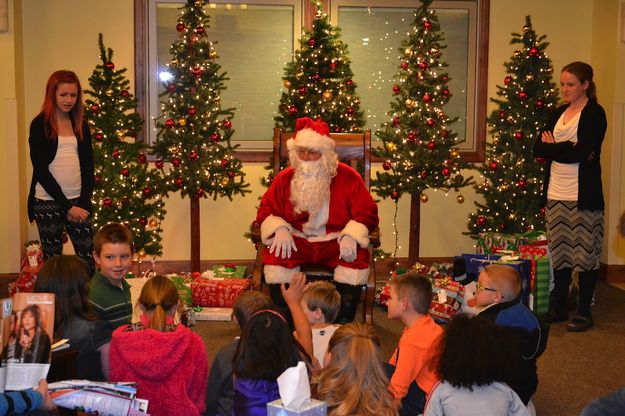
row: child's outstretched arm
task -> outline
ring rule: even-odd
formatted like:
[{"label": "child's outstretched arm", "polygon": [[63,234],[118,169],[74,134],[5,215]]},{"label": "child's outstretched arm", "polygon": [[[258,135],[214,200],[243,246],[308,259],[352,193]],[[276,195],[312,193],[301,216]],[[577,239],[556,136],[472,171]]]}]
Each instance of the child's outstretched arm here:
[{"label": "child's outstretched arm", "polygon": [[282,283],[281,288],[283,297],[292,315],[297,340],[302,346],[306,352],[310,357],[314,357],[313,351],[312,334],[310,325],[301,305],[301,301],[306,285],[306,277],[304,273],[300,273],[293,276],[288,289]]}]

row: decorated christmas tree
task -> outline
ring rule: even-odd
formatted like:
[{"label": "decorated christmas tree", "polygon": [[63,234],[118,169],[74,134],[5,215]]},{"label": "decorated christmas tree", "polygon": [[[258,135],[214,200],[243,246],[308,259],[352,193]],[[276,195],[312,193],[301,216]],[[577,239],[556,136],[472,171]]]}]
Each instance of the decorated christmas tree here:
[{"label": "decorated christmas tree", "polygon": [[546,36],[538,36],[532,27],[531,20],[527,15],[522,34],[513,33],[511,43],[520,45],[509,62],[504,63],[507,73],[503,81],[504,86],[497,85],[497,98],[490,99],[498,105],[488,118],[492,141],[487,143],[486,162],[479,168],[482,177],[475,187],[477,193],[484,196],[484,203],[476,202],[477,211],[471,214],[468,223],[469,234],[488,232],[518,233],[536,229],[544,229],[544,212],[540,207],[540,197],[543,179],[543,160],[532,157],[532,144],[544,128],[550,111],[557,103],[557,93],[552,78],[553,67],[545,51],[548,45],[544,40]]},{"label": "decorated christmas tree", "polygon": [[[374,191],[384,198],[389,197],[396,201],[405,193],[420,197],[422,202],[426,202],[428,197],[424,192],[427,188],[450,190],[465,186],[470,180],[463,177],[459,170],[468,167],[454,146],[464,141],[449,127],[458,119],[445,114],[444,107],[453,93],[448,89],[449,76],[445,69],[447,65],[442,59],[442,52],[447,46],[434,10],[429,9],[432,0],[423,0],[421,7],[415,11],[415,17],[409,37],[401,42],[399,68],[392,90],[395,98],[388,113],[390,121],[383,124],[377,134],[384,144],[376,150],[377,155],[383,158],[383,172],[378,172],[373,183]],[[462,196],[458,196],[459,203],[463,201]]]},{"label": "decorated christmas tree", "polygon": [[228,79],[217,62],[216,43],[208,40],[209,17],[204,9],[207,2],[203,0],[189,0],[182,8],[176,27],[180,38],[170,46],[171,60],[167,67],[172,79],[164,82],[165,91],[161,95],[162,116],[157,119],[157,140],[152,150],[157,157],[156,166],[163,169],[166,161],[169,165],[165,171],[168,189],[190,197],[191,236],[191,266],[194,271],[199,271],[199,199],[211,196],[215,199],[222,197],[232,199],[233,195],[250,192],[244,178],[241,161],[233,155],[235,146],[231,145],[233,108],[223,109],[221,103],[221,93],[225,88],[224,82]]},{"label": "decorated christmas tree", "polygon": [[125,76],[126,68],[116,69],[113,60],[113,52],[111,48],[105,49],[101,33],[99,37],[100,61],[89,79],[90,90],[86,90],[86,111],[88,122],[91,128],[94,144],[94,157],[96,181],[94,196],[93,226],[96,230],[108,222],[117,222],[125,224],[132,231],[136,251],[140,258],[147,254],[155,256],[162,254],[161,235],[161,222],[165,214],[162,197],[164,188],[161,172],[149,166],[147,162],[145,144],[135,142],[137,132],[141,129],[142,121],[136,110],[136,99],[130,92],[130,82]]},{"label": "decorated christmas tree", "polygon": [[322,13],[321,4],[318,0],[314,2],[317,9],[310,31],[305,30],[300,40],[300,49],[295,52],[295,60],[287,64],[283,78],[285,90],[282,94],[279,109],[280,115],[275,117],[275,126],[287,131],[295,131],[295,119],[306,116],[315,119],[319,117],[328,123],[331,132],[359,132],[365,124],[360,106],[360,100],[356,94],[356,85],[352,79],[353,75],[348,54],[347,45],[341,41],[340,29],[331,25],[327,14]]}]

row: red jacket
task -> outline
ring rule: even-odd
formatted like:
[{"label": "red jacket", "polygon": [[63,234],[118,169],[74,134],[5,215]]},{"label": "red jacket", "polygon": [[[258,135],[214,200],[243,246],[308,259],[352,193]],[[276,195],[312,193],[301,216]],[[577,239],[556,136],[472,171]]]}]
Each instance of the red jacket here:
[{"label": "red jacket", "polygon": [[123,332],[129,325],[124,325],[113,332],[110,348],[110,381],[132,381],[138,384],[137,397],[149,400],[148,413],[153,416],[177,415],[182,416],[200,415],[205,410],[205,394],[208,377],[208,358],[203,341],[198,334],[179,324],[174,332],[162,332],[151,329]]}]

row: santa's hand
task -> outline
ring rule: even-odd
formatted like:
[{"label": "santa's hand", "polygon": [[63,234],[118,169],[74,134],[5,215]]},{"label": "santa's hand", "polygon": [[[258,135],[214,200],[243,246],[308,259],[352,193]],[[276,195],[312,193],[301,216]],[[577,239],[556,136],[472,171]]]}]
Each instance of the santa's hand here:
[{"label": "santa's hand", "polygon": [[340,257],[347,262],[351,262],[355,260],[357,256],[357,243],[352,237],[348,235],[344,235],[340,242]]},{"label": "santa's hand", "polygon": [[279,227],[275,232],[273,241],[270,247],[269,252],[275,255],[275,257],[280,257],[283,259],[291,257],[292,251],[297,251],[293,238],[289,230],[285,227]]}]

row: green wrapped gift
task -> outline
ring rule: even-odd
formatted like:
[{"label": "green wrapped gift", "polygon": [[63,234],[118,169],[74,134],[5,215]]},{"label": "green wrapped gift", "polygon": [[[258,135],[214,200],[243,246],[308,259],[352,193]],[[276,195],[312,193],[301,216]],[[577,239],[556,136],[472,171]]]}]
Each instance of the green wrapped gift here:
[{"label": "green wrapped gift", "polygon": [[246,266],[239,266],[232,264],[225,264],[223,265],[214,265],[210,268],[216,277],[239,278],[246,278]]},{"label": "green wrapped gift", "polygon": [[177,289],[181,300],[185,305],[191,306],[193,302],[192,301],[192,293],[190,285],[190,278],[174,274],[168,274],[167,277],[173,282]]}]

